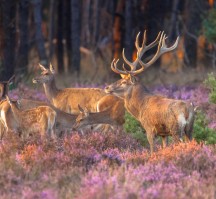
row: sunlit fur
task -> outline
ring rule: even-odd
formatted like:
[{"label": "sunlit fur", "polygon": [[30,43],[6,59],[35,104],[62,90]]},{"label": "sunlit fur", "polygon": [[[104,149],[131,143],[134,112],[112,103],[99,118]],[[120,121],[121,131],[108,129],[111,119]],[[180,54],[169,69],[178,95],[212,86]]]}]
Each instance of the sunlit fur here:
[{"label": "sunlit fur", "polygon": [[[106,94],[103,89],[95,88],[69,88],[59,89],[56,87],[54,75],[54,70],[51,64],[49,69],[47,69],[46,68],[40,65],[42,72],[40,76],[34,78],[33,81],[35,83],[42,83],[44,87],[45,93],[51,104],[58,108],[59,109],[68,113],[79,114],[78,104],[83,107],[87,107],[87,109],[91,112],[102,111],[106,109],[107,107],[115,105],[117,102],[120,111],[124,105],[122,100],[119,104],[119,99],[113,96],[109,95]],[[124,118],[124,112],[118,116],[122,118],[117,118],[117,120],[123,120]]]},{"label": "sunlit fur", "polygon": [[[123,115],[125,111],[125,110],[124,106],[122,106],[119,104],[123,102],[122,101],[117,99],[116,101],[115,99],[115,103],[112,107],[111,104],[106,110],[98,112],[89,112],[86,108],[82,109],[80,106],[80,113],[77,118],[76,121],[76,123],[74,127],[78,129],[84,127],[88,125],[99,124],[109,124],[113,127],[118,127],[116,128],[121,129],[122,124],[124,123],[124,119]],[[103,131],[107,131],[110,130],[107,125]],[[121,109],[118,108],[120,107]]]},{"label": "sunlit fur", "polygon": [[42,139],[50,135],[54,138],[54,131],[56,119],[56,113],[53,109],[48,106],[39,106],[39,107],[26,110],[20,110],[17,105],[17,102],[12,102],[8,97],[7,99],[8,101],[15,120],[17,123],[18,127],[21,131],[24,139],[30,135],[36,133],[40,133]]},{"label": "sunlit fur", "polygon": [[165,137],[169,135],[173,136],[175,142],[178,142],[181,137],[185,136],[187,140],[191,139],[191,135],[193,126],[194,116],[194,107],[189,103],[179,100],[169,99],[165,97],[149,93],[144,86],[134,79],[130,79],[126,80],[125,79],[121,79],[105,88],[105,92],[113,94],[124,99],[126,109],[130,113],[138,120],[146,131],[147,136],[150,146],[152,153],[153,151],[153,142],[155,135],[160,135],[163,139],[163,146],[166,147]]}]

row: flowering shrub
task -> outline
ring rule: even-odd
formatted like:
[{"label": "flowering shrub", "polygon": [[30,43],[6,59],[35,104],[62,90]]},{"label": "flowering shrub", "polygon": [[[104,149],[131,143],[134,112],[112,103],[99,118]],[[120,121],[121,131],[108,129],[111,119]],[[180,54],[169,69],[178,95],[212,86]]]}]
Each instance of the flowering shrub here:
[{"label": "flowering shrub", "polygon": [[[43,198],[47,199],[68,198],[90,199],[97,198],[178,198],[215,198],[216,170],[216,145],[206,145],[207,141],[198,143],[194,140],[188,143],[180,143],[176,145],[170,144],[167,148],[161,149],[159,144],[155,153],[151,157],[148,149],[149,145],[141,145],[131,134],[122,132],[110,132],[106,133],[96,132],[90,132],[83,135],[76,132],[72,132],[56,140],[49,140],[41,142],[37,137],[22,141],[16,133],[10,132],[4,136],[3,140],[0,144],[0,190],[1,198],[5,199],[12,198]],[[192,101],[202,109],[207,119],[198,117],[198,124],[195,123],[195,130],[194,137],[198,140],[198,132],[215,123],[211,118],[215,115],[213,105],[208,103],[208,91],[203,87],[180,87],[171,86],[166,88],[162,87],[157,87],[152,89],[154,93],[163,94],[172,98],[181,99]],[[44,94],[30,89],[24,86],[22,89],[26,98],[41,100],[46,100]],[[14,98],[18,97],[19,89],[11,91],[10,95]],[[129,131],[133,131],[136,126],[129,126]],[[199,140],[205,140],[202,136]]]}]

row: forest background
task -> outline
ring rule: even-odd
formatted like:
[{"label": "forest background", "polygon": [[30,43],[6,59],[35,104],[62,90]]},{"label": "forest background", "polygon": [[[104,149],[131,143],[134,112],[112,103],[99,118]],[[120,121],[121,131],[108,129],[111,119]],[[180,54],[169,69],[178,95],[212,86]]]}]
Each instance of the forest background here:
[{"label": "forest background", "polygon": [[[181,78],[183,73],[192,76],[196,72],[201,75],[206,71],[215,69],[216,61],[216,3],[212,0],[127,0],[51,0],[47,1],[37,0],[1,0],[0,9],[0,80],[8,80],[13,74],[17,74],[18,80],[25,77],[27,81],[29,77],[36,72],[38,63],[48,66],[51,62],[55,67],[58,74],[68,75],[70,80],[74,82],[84,80],[88,82],[106,82],[116,76],[110,69],[110,64],[113,58],[122,58],[121,53],[123,48],[125,48],[127,58],[131,60],[136,58],[136,50],[134,44],[137,33],[141,31],[141,35],[147,29],[147,41],[152,42],[156,37],[159,31],[165,31],[168,37],[167,44],[170,45],[175,41],[177,36],[181,36],[177,51],[165,55],[155,64],[153,72],[157,79],[159,73],[164,73],[169,77],[177,75],[181,72]],[[151,58],[154,48],[142,59],[146,60]],[[150,76],[149,81],[155,81]],[[190,80],[195,82],[197,77]],[[166,81],[162,79],[161,82]]]}]

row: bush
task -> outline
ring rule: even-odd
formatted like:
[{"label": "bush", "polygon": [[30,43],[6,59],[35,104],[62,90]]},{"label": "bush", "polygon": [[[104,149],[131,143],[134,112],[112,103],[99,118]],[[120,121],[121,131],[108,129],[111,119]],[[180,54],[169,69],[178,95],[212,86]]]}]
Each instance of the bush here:
[{"label": "bush", "polygon": [[204,141],[206,145],[207,144],[216,144],[216,131],[210,128],[208,128],[208,122],[203,112],[199,111],[197,111],[197,112],[194,124],[194,128],[193,137],[194,137],[196,141],[200,142]]},{"label": "bush", "polygon": [[125,116],[125,120],[124,129],[126,132],[131,134],[133,138],[140,142],[143,146],[147,145],[148,143],[146,135],[144,130],[140,124],[139,121],[136,120],[132,115],[127,112],[126,112]]},{"label": "bush", "polygon": [[216,78],[214,74],[213,73],[209,73],[211,74],[208,74],[208,78],[204,81],[205,86],[209,89],[210,89],[209,97],[209,101],[216,104]]},{"label": "bush", "polygon": [[204,34],[207,39],[210,43],[215,43],[216,41],[216,10],[215,8],[210,10],[207,17],[203,21]]}]

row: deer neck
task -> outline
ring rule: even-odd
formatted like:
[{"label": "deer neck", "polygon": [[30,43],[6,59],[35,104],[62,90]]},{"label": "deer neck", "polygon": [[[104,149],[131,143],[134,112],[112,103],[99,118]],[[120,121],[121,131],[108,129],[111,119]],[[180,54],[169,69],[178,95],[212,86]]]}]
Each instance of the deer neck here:
[{"label": "deer neck", "polygon": [[11,108],[11,110],[14,116],[15,120],[19,123],[20,123],[22,119],[21,118],[23,117],[20,117],[22,113],[22,111],[17,108],[15,104],[14,106],[12,103]]},{"label": "deer neck", "polygon": [[131,88],[126,94],[124,99],[125,105],[126,108],[129,113],[133,115],[133,116],[139,120],[141,110],[142,108],[142,113],[144,108],[145,110],[145,104],[148,100],[148,98],[152,95],[143,85],[139,84],[135,84],[135,85],[131,87]]},{"label": "deer neck", "polygon": [[59,90],[58,90],[56,86],[55,79],[53,78],[52,80],[48,82],[43,84],[46,96],[47,97],[49,101],[53,103],[53,100],[57,94]]},{"label": "deer neck", "polygon": [[90,113],[89,120],[89,124],[91,125],[96,123],[99,124],[108,124],[113,123],[113,121],[111,117],[110,110],[107,110],[103,111],[95,113]]}]

